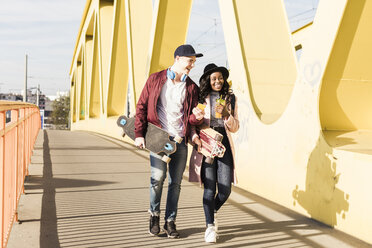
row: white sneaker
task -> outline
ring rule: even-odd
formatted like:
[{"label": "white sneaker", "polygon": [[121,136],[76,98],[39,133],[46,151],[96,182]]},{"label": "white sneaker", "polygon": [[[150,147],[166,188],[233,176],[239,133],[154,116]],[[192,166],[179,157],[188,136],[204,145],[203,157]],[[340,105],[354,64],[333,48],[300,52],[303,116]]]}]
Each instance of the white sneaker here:
[{"label": "white sneaker", "polygon": [[205,232],[205,242],[210,243],[216,243],[217,235],[216,231],[215,230],[215,226],[212,224],[208,224],[208,226]]},{"label": "white sneaker", "polygon": [[214,212],[214,224],[216,233],[218,233],[218,223],[217,216],[217,212]]}]

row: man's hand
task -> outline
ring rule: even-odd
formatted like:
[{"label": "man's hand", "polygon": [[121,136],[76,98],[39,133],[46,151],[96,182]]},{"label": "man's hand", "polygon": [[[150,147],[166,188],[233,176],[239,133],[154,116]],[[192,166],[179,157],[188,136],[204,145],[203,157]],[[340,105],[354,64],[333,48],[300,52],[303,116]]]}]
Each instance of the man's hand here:
[{"label": "man's hand", "polygon": [[135,137],[135,142],[134,142],[136,147],[140,148],[141,149],[145,148],[145,141],[143,137],[137,137],[136,139]]},{"label": "man's hand", "polygon": [[197,150],[200,154],[201,150],[201,145],[202,145],[201,141],[199,137],[195,137],[193,140],[193,141],[197,146]]},{"label": "man's hand", "polygon": [[192,111],[192,112],[195,116],[197,120],[199,120],[203,119],[205,114],[204,110],[201,109],[197,107],[194,107]]}]

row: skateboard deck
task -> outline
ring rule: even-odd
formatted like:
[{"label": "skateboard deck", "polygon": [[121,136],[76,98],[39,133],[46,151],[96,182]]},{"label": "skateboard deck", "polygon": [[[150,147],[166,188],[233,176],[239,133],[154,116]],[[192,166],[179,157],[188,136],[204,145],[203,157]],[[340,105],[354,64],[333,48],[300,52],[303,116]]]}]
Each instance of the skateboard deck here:
[{"label": "skateboard deck", "polygon": [[222,143],[221,142],[223,138],[223,135],[211,128],[206,128],[208,129],[202,129],[199,134],[200,139],[202,144],[201,147],[201,153],[206,157],[206,161],[207,163],[212,164],[215,156],[222,158],[224,155],[226,149]]},{"label": "skateboard deck", "polygon": [[[176,141],[170,140],[169,134],[164,130],[148,122],[148,125],[145,140],[145,149],[160,155],[164,157],[162,160],[168,163],[170,160],[169,155],[175,152],[177,148],[176,145]],[[123,137],[126,135],[134,141],[135,139],[135,133],[134,131],[135,127],[134,125],[135,121],[135,117],[129,118],[126,116],[120,116],[117,121],[117,125],[122,128],[124,132]]]}]

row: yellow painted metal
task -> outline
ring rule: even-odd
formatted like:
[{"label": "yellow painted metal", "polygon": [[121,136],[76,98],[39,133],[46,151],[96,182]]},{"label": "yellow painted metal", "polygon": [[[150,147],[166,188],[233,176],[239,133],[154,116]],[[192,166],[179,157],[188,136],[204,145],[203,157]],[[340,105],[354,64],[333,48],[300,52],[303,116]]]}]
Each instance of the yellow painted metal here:
[{"label": "yellow painted metal", "polygon": [[[150,54],[150,61],[148,69],[148,74],[167,68],[173,64],[173,55],[176,48],[180,45],[185,43],[188,27],[192,4],[192,0],[185,0],[181,1],[175,0],[156,0],[155,3],[152,33],[150,39],[151,39]],[[142,90],[142,86],[136,88],[136,96]]]},{"label": "yellow painted metal", "polygon": [[[79,86],[79,98],[78,112],[79,120],[85,119],[85,106],[86,102],[85,93],[86,95],[85,83],[86,79],[85,78],[85,70],[84,72],[85,60],[81,58],[81,62],[78,62],[77,67],[77,71]],[[83,53],[81,56],[84,57]]]},{"label": "yellow painted metal", "polygon": [[[264,123],[271,123],[277,120],[284,111],[290,98],[293,87],[297,77],[297,70],[294,49],[290,35],[288,21],[285,11],[283,2],[276,0],[264,0],[260,1],[252,0],[236,0],[232,1],[220,1],[222,6],[231,4],[234,11],[234,17],[240,43],[240,51],[243,57],[246,72],[248,77],[244,82],[248,81],[253,105],[258,116]],[[228,29],[227,23],[223,23],[225,29]]]},{"label": "yellow painted metal", "polygon": [[311,40],[312,28],[313,22],[311,22],[306,25],[292,32],[292,39],[293,45],[297,51],[298,50],[303,49],[305,46],[306,48],[306,42],[310,40]]},{"label": "yellow painted metal", "polygon": [[95,21],[95,25],[93,39],[93,56],[92,60],[93,60],[91,85],[90,88],[90,95],[89,116],[93,118],[95,118],[100,117],[100,116],[102,112],[103,106],[101,106],[102,100],[101,100],[103,93],[102,94],[101,80],[99,66],[99,62],[100,58],[99,53],[99,48],[98,39],[99,41],[97,26],[97,21]]},{"label": "yellow painted metal", "polygon": [[[283,2],[276,0],[219,0],[233,90],[238,98],[240,129],[233,137],[236,151],[236,167],[238,174],[238,186],[371,243],[372,223],[370,190],[372,183],[369,177],[372,173],[372,140],[370,88],[372,73],[368,69],[372,52],[370,45],[372,38],[368,31],[368,25],[371,21],[372,4],[365,0],[320,0],[314,22],[302,29],[290,34]],[[116,124],[117,116],[125,113],[128,86],[133,84],[130,105],[133,114],[134,104],[149,74],[172,65],[173,50],[185,41],[192,1],[161,0],[155,1],[153,17],[151,13],[152,1],[137,0],[112,1],[112,23],[108,32],[110,41],[104,46],[98,31],[98,17],[103,10],[99,10],[99,0],[91,0],[85,12],[74,55],[71,72],[72,130],[87,130],[120,138]],[[78,55],[83,45],[82,69],[86,75],[87,105],[89,113],[84,120],[77,118],[77,104],[83,104],[82,95],[77,86]],[[295,56],[294,46],[302,45],[302,54],[298,63]],[[105,79],[107,92],[103,91]]]},{"label": "yellow painted metal", "polygon": [[[75,85],[71,87],[72,105],[72,129],[78,128],[88,130],[93,119],[97,119],[103,129],[107,128],[105,121],[123,114],[128,114],[126,111],[127,107],[128,85],[132,83],[129,101],[132,115],[135,111],[135,95],[133,91],[135,82],[141,82],[146,80],[148,75],[146,64],[149,57],[148,53],[152,18],[152,0],[125,0],[121,1],[101,0],[91,0],[87,2],[79,32],[71,69],[71,79]],[[117,129],[115,124],[110,130]],[[136,32],[128,32],[132,29]],[[81,110],[86,109],[84,114]]]},{"label": "yellow painted metal", "polygon": [[109,74],[111,62],[112,49],[113,37],[114,5],[113,1],[101,0],[99,2],[98,21],[99,19],[99,31],[98,35],[99,39],[99,50],[100,64],[99,66],[101,74],[100,75],[101,97],[103,114],[107,115],[107,95],[109,84],[110,74]]},{"label": "yellow painted metal", "polygon": [[323,79],[320,100],[320,118],[323,130],[343,130],[372,129],[372,58],[372,36],[370,23],[372,22],[372,1],[348,1],[334,45]]},{"label": "yellow painted metal", "polygon": [[76,100],[76,115],[79,120],[80,118],[79,112],[80,108],[81,102],[80,96],[81,98],[81,82],[82,68],[81,61],[78,61],[76,69],[77,70],[76,77],[76,92],[75,96]]},{"label": "yellow painted metal", "polygon": [[128,65],[128,57],[126,21],[125,10],[125,1],[115,1],[115,17],[113,26],[114,32],[113,37],[112,52],[110,53],[111,61],[109,80],[109,89],[107,99],[107,116],[117,116],[120,114],[124,113],[127,99],[128,77],[129,72]]},{"label": "yellow painted metal", "polygon": [[81,65],[81,61],[79,61],[77,62],[76,73],[76,80],[75,97],[75,103],[76,101],[75,110],[76,120],[79,120],[79,114],[80,104],[80,100],[81,82],[81,72],[82,74]]},{"label": "yellow painted metal", "polygon": [[[347,197],[341,198],[350,202],[349,213],[343,214],[341,222],[337,225],[344,231],[372,243],[372,218],[370,212],[372,201],[370,194],[371,183],[367,175],[371,175],[372,153],[372,144],[371,140],[372,134],[372,73],[371,69],[372,63],[372,56],[370,24],[372,20],[372,1],[352,1],[348,0],[345,6],[339,28],[332,47],[322,80],[319,101],[319,112],[321,125],[325,139],[339,154],[335,156],[337,160],[332,161],[332,167],[342,166],[343,170],[337,173],[337,180],[344,183],[344,187],[347,191]],[[349,180],[346,184],[343,180]],[[332,196],[339,192],[335,191]]]},{"label": "yellow painted metal", "polygon": [[91,14],[87,20],[87,27],[84,35],[86,39],[81,42],[84,43],[84,59],[85,71],[84,71],[86,79],[86,109],[85,114],[86,118],[89,118],[91,112],[90,111],[91,88],[92,82],[93,64],[94,42],[95,22],[95,15]]},{"label": "yellow painted metal", "polygon": [[[108,99],[108,116],[116,116],[120,114],[127,113],[127,103],[130,102],[130,113],[134,114],[135,110],[135,103],[134,86],[137,81],[141,83],[147,79],[147,75],[145,70],[147,61],[152,13],[152,9],[151,2],[147,0],[125,0],[127,1],[116,1],[116,13],[114,27],[114,34],[111,65],[110,82],[110,87]],[[129,93],[130,99],[126,99]],[[128,87],[130,90],[128,93]]]},{"label": "yellow painted metal", "polygon": [[71,80],[71,91],[70,95],[71,101],[70,112],[72,117],[71,120],[73,123],[76,122],[76,78],[75,73],[74,71]]},{"label": "yellow painted metal", "polygon": [[[86,25],[86,21],[88,14],[89,10],[90,10],[92,5],[91,4],[92,0],[87,0],[85,6],[82,17],[82,21],[81,21],[79,29],[77,38],[77,42],[75,44],[75,48],[73,53],[74,57],[76,54],[77,48],[80,43],[79,40],[80,42],[82,34],[84,31],[84,25]],[[71,65],[69,74],[72,75],[74,66],[73,62]],[[74,62],[74,59],[73,60]]]},{"label": "yellow painted metal", "polygon": [[[238,98],[241,129],[233,135],[237,158],[238,186],[248,190],[366,241],[371,243],[372,217],[369,213],[372,206],[369,190],[372,186],[368,177],[372,172],[372,129],[370,123],[371,114],[370,81],[371,73],[368,69],[372,49],[367,45],[371,43],[371,36],[368,32],[367,24],[370,20],[372,10],[368,1],[332,0],[320,1],[313,24],[293,34],[295,43],[289,48],[291,36],[280,19],[284,12],[282,7],[270,1],[233,1],[219,0],[227,51],[231,73],[232,87]],[[263,72],[265,68],[268,76],[279,76],[279,80],[284,80],[274,66],[282,58],[276,48],[291,55],[293,61],[280,66],[290,67],[281,69],[290,72],[292,82],[296,86],[289,90],[279,90],[274,83],[279,81],[273,78],[273,83],[261,97],[258,90],[265,78]],[[256,110],[263,110],[262,114],[275,112],[281,115],[279,119],[269,117],[271,124],[257,117]],[[302,54],[297,67],[292,48],[298,44],[302,44]],[[266,43],[270,35],[262,32],[281,32],[273,43],[279,43],[271,46]],[[261,4],[265,4],[271,16],[267,16]],[[262,20],[263,16],[276,22]],[[271,89],[275,89],[276,96],[272,95]],[[263,24],[270,24],[267,30]],[[281,107],[272,106],[278,102]],[[279,102],[285,98],[287,103]],[[267,67],[259,67],[266,63]],[[274,59],[273,54],[279,59]]]},{"label": "yellow painted metal", "polygon": [[85,38],[84,62],[84,68],[85,86],[84,91],[85,89],[85,100],[84,98],[85,105],[84,112],[85,110],[84,117],[89,115],[89,107],[88,102],[90,90],[90,84],[92,76],[92,68],[93,40],[93,36],[91,35],[86,35]]},{"label": "yellow painted metal", "polygon": [[129,63],[129,84],[131,84],[130,91],[130,112],[132,116],[135,112],[136,103],[144,84],[148,77],[148,72],[146,66],[148,62],[150,46],[150,36],[153,16],[152,1],[144,0],[126,0],[128,3],[126,8],[127,12],[128,38],[128,44]]}]

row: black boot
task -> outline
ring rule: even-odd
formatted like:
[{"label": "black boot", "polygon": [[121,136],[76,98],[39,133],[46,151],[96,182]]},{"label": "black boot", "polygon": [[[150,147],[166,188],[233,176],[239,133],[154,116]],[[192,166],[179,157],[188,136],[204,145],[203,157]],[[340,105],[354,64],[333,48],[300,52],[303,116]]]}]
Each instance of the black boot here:
[{"label": "black boot", "polygon": [[150,235],[157,236],[159,234],[160,230],[159,220],[159,216],[153,215],[151,213],[149,224],[149,231]]},{"label": "black boot", "polygon": [[168,237],[169,238],[179,238],[179,234],[177,230],[176,231],[176,226],[174,221],[166,221],[164,225],[164,230]]}]

